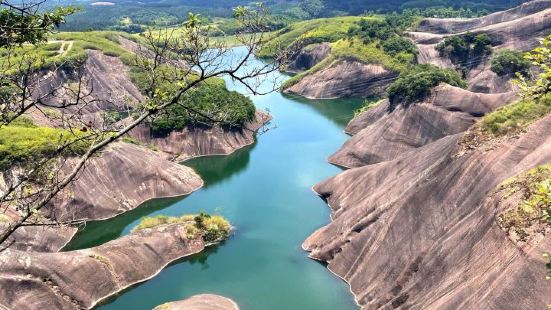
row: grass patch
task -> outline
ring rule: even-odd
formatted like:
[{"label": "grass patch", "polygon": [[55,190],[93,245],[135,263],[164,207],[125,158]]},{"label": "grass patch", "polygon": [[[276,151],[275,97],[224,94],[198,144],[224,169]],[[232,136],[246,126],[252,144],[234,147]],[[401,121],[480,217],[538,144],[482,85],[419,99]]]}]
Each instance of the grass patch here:
[{"label": "grass patch", "polygon": [[[130,35],[122,33],[106,31],[94,31],[92,32],[65,32],[53,34],[48,38],[48,42],[36,45],[26,45],[16,48],[11,51],[0,49],[0,68],[4,74],[16,74],[18,71],[18,64],[29,62],[37,69],[46,69],[58,66],[70,66],[82,62],[86,59],[86,50],[98,50],[109,56],[119,57],[126,64],[132,64],[135,55],[121,47],[118,43],[118,36],[130,37]],[[70,49],[67,53],[59,53],[63,44],[65,50]]]},{"label": "grass patch", "polygon": [[[56,155],[60,146],[65,145],[77,140],[81,136],[66,130],[53,128],[36,126],[26,118],[19,118],[11,124],[0,128],[0,169],[6,170],[14,166],[20,166],[38,160]],[[81,155],[85,153],[90,145],[88,141],[83,140],[75,142],[69,147],[62,151],[62,155],[70,156],[73,155]]]},{"label": "grass patch", "polygon": [[482,131],[495,137],[503,136],[508,134],[520,132],[524,130],[531,124],[545,116],[551,112],[551,95],[546,96],[536,100],[524,100],[502,107],[491,113],[483,117],[480,127]]},{"label": "grass patch", "polygon": [[[315,43],[330,42],[334,42],[347,37],[348,32],[351,26],[362,19],[361,17],[354,17],[346,17],[324,18],[311,20],[295,23],[280,30],[274,33],[273,39],[265,43],[262,48],[257,54],[258,57],[267,58],[275,56],[279,49],[289,47],[298,44],[304,46]],[[372,19],[377,19],[377,17],[372,17]]]},{"label": "grass patch", "polygon": [[403,71],[411,61],[408,55],[399,55],[395,57],[391,57],[378,48],[375,43],[365,44],[360,40],[356,38],[354,39],[341,39],[331,44],[331,51],[330,55],[310,69],[295,75],[283,83],[282,87],[285,89],[291,87],[307,76],[320,71],[342,60],[352,60],[361,62],[365,64],[378,64],[392,71],[399,72]]},{"label": "grass patch", "polygon": [[212,215],[202,213],[195,215],[186,215],[179,217],[171,217],[162,215],[153,217],[147,217],[143,218],[139,225],[134,228],[133,232],[139,231],[144,229],[153,228],[161,225],[176,224],[180,224],[185,225],[186,233],[188,238],[191,239],[201,236],[203,240],[207,243],[219,242],[228,238],[232,228],[229,222],[221,216],[217,215],[210,216]]},{"label": "grass patch", "polygon": [[451,69],[443,69],[432,65],[425,64],[413,66],[402,72],[398,78],[388,89],[388,93],[391,107],[395,107],[399,104],[406,105],[423,100],[429,96],[434,88],[441,83],[446,83],[452,86],[466,88],[467,84],[459,75],[457,72]]},{"label": "grass patch", "polygon": [[547,164],[531,170],[519,176],[511,178],[501,184],[498,190],[504,194],[505,199],[516,194],[520,194],[521,198],[518,207],[507,210],[498,217],[498,221],[503,228],[508,232],[514,232],[520,241],[525,241],[532,231],[534,226],[543,225],[547,227],[551,225],[551,164]]},{"label": "grass patch", "polygon": [[380,97],[375,97],[371,98],[368,98],[364,100],[364,103],[362,107],[358,109],[354,112],[354,117],[355,117],[377,106],[383,102]]}]

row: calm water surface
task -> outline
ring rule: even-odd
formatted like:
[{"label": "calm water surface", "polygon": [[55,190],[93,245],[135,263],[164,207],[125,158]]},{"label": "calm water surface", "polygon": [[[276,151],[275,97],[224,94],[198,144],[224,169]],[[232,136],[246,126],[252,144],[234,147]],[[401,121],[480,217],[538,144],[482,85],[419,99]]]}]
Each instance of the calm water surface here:
[{"label": "calm water surface", "polygon": [[[347,139],[342,129],[362,102],[356,100],[312,101],[273,93],[252,98],[257,108],[269,110],[273,117],[270,130],[258,136],[255,144],[240,150],[229,156],[214,156],[195,159],[184,163],[197,171],[205,181],[205,187],[185,198],[150,201],[133,211],[111,220],[89,224],[69,246],[73,249],[94,246],[129,233],[143,216],[164,215],[178,216],[202,211],[223,214],[237,229],[233,237],[224,243],[172,264],[151,280],[131,288],[97,308],[102,309],[150,309],[165,302],[182,299],[201,293],[213,293],[233,298],[243,310],[357,309],[346,284],[332,274],[321,264],[307,258],[307,254],[301,248],[301,244],[308,235],[329,221],[329,207],[310,190],[312,186],[322,180],[338,173],[339,169],[327,163],[326,158]],[[242,87],[228,83],[230,88],[243,92]]]}]

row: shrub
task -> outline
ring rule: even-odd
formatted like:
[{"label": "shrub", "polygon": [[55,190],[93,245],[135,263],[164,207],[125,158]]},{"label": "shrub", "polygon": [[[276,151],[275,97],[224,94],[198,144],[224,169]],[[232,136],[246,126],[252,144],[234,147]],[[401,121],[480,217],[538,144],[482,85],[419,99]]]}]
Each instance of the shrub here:
[{"label": "shrub", "polygon": [[487,115],[482,119],[481,126],[482,130],[495,136],[501,136],[513,132],[517,132],[524,129],[531,124],[551,112],[551,96],[547,96],[539,99],[527,99],[502,107]]},{"label": "shrub", "polygon": [[[185,94],[180,102],[160,112],[151,122],[151,128],[154,135],[165,135],[176,130],[181,130],[190,125],[200,124],[213,125],[213,119],[217,120],[223,126],[230,126],[241,127],[248,121],[254,120],[255,114],[255,107],[250,99],[237,92],[227,90],[224,84],[203,84],[194,91]],[[204,116],[208,113],[208,117]]]},{"label": "shrub", "polygon": [[401,73],[397,80],[388,88],[389,99],[391,103],[391,107],[394,107],[398,104],[407,104],[425,99],[431,93],[432,89],[442,83],[446,83],[453,86],[465,88],[467,83],[453,70],[449,69],[442,69],[432,65],[425,64],[413,66]]},{"label": "shrub", "polygon": [[442,42],[438,44],[436,48],[442,57],[447,57],[455,63],[460,63],[464,64],[469,61],[477,63],[478,58],[491,54],[491,41],[488,35],[483,33],[479,34],[467,33],[466,34],[449,37]]},{"label": "shrub", "polygon": [[530,170],[518,176],[507,180],[500,185],[499,191],[503,192],[506,198],[518,193],[521,199],[518,206],[505,211],[499,217],[499,223],[506,231],[514,231],[521,241],[525,241],[529,235],[530,227],[540,224],[547,225],[551,225],[551,165],[547,164]]},{"label": "shrub", "polygon": [[228,238],[232,228],[229,222],[221,216],[217,215],[212,216],[204,213],[201,213],[196,215],[186,215],[179,217],[170,217],[162,215],[151,217],[146,217],[141,220],[140,224],[133,229],[133,232],[156,227],[161,225],[176,224],[181,224],[185,225],[187,238],[195,238],[200,235],[205,242],[210,243],[218,242]]},{"label": "shrub", "polygon": [[388,40],[384,41],[381,45],[383,49],[387,54],[391,56],[395,56],[401,53],[413,54],[414,55],[418,53],[417,48],[414,43],[407,39],[399,36],[394,36]]},{"label": "shrub", "polygon": [[[59,153],[59,147],[70,143],[82,136],[65,130],[53,128],[36,126],[29,120],[24,118],[20,118],[8,126],[0,128],[0,169],[4,170],[16,165],[23,165],[33,161],[54,156]],[[90,145],[89,141],[83,140],[71,144],[72,145],[61,152],[61,155],[71,156],[84,154]]]},{"label": "shrub", "polygon": [[518,72],[523,75],[526,75],[530,68],[530,62],[524,58],[524,54],[522,52],[508,49],[503,49],[498,52],[493,58],[491,64],[491,70],[497,74],[501,76],[512,75]]}]

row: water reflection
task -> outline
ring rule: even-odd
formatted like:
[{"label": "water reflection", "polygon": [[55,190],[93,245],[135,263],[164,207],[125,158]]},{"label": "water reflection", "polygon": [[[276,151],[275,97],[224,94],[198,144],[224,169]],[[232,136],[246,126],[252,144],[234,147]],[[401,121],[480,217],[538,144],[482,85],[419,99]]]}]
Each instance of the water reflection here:
[{"label": "water reflection", "polygon": [[334,122],[337,126],[343,127],[347,125],[354,115],[354,111],[362,107],[365,99],[327,99],[313,100],[294,95],[284,94],[283,96],[294,101],[311,107],[322,116]]},{"label": "water reflection", "polygon": [[168,207],[186,198],[186,196],[181,197],[158,199],[151,200],[130,211],[108,220],[89,222],[79,230],[77,234],[73,239],[63,250],[66,251],[88,248],[100,245],[117,238],[121,236],[129,225],[138,220],[153,213]]},{"label": "water reflection", "polygon": [[216,160],[212,160],[213,156],[200,157],[186,161],[183,164],[194,169],[201,177],[205,181],[204,189],[223,182],[245,170],[249,164],[250,160],[250,153],[257,143],[255,138],[255,142],[251,145],[238,150],[229,155],[220,156],[216,156]]}]

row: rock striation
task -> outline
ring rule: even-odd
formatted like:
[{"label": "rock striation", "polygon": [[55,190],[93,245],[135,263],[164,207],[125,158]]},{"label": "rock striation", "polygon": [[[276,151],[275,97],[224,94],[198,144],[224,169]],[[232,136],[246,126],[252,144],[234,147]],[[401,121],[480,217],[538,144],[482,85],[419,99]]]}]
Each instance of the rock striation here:
[{"label": "rock striation", "polygon": [[127,143],[118,143],[111,146],[99,156],[91,159],[77,179],[53,200],[45,212],[45,216],[63,221],[86,220],[98,220],[107,219],[128,211],[151,199],[155,198],[187,195],[203,186],[203,181],[191,168],[166,160],[158,153],[143,147]]},{"label": "rock striation", "polygon": [[329,158],[329,162],[345,167],[358,167],[395,159],[403,154],[445,137],[465,131],[475,123],[478,118],[502,105],[512,102],[516,97],[514,92],[498,94],[484,94],[474,93],[463,89],[443,84],[433,91],[433,95],[425,101],[405,106],[401,105],[391,110],[389,101],[385,100],[376,106],[362,113],[352,120],[345,130],[348,134],[354,134],[336,153]]},{"label": "rock striation", "polygon": [[210,155],[227,155],[243,147],[254,143],[255,134],[260,128],[271,120],[270,115],[260,111],[256,111],[255,120],[247,123],[241,128],[225,128],[218,126],[199,126],[189,127],[181,131],[174,131],[166,136],[160,137],[153,136],[149,127],[147,124],[143,124],[130,132],[130,136],[147,145],[151,145],[160,150],[163,155],[173,161],[180,162],[195,157]]},{"label": "rock striation", "polygon": [[201,237],[188,238],[185,227],[178,224],[171,224],[143,230],[93,248],[69,252],[49,253],[26,252],[12,249],[8,249],[0,253],[0,306],[10,309],[90,309],[99,302],[135,284],[146,280],[154,276],[168,264],[180,258],[199,252],[204,249],[205,245]]},{"label": "rock striation", "polygon": [[376,95],[382,95],[386,88],[397,74],[386,69],[381,65],[367,64],[353,60],[340,60],[334,62],[329,66],[306,76],[292,86],[286,89],[285,92],[298,95],[312,99],[328,99],[350,97],[368,97]]},{"label": "rock striation", "polygon": [[153,310],[219,310],[240,310],[236,303],[232,300],[221,296],[209,294],[202,294],[200,295],[196,295],[184,300],[180,301],[171,302],[155,307]]},{"label": "rock striation", "polygon": [[330,43],[322,43],[320,44],[312,45],[302,48],[298,54],[292,59],[290,63],[286,66],[285,71],[290,72],[297,72],[304,71],[310,69],[323,60],[329,55],[331,51],[331,47]]},{"label": "rock striation", "polygon": [[541,255],[551,247],[549,238],[538,238],[521,245],[513,242],[497,223],[496,216],[502,211],[490,195],[499,183],[526,170],[551,161],[551,115],[530,126],[524,134],[506,139],[490,148],[481,148],[459,155],[462,134],[447,136],[389,161],[349,170],[315,186],[314,190],[327,201],[332,210],[332,222],[314,233],[304,242],[303,247],[310,252],[311,257],[328,263],[328,268],[349,283],[358,303],[363,309],[392,308],[448,309],[453,308],[480,309],[544,309],[551,299],[551,287],[545,279],[545,263]]}]

